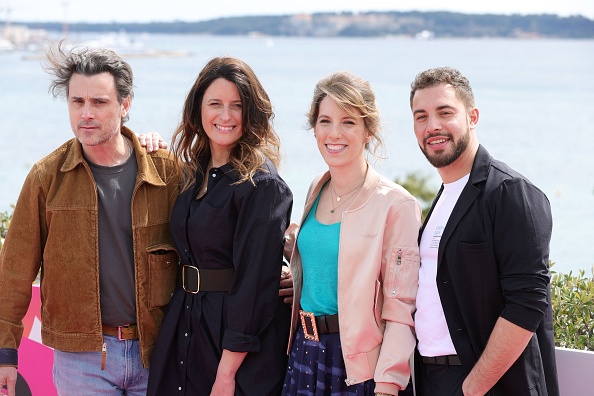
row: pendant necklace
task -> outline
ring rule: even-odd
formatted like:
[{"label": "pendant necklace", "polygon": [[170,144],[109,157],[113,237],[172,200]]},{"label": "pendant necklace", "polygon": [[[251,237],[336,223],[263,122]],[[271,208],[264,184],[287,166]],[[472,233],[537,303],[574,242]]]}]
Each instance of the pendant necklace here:
[{"label": "pendant necklace", "polygon": [[333,190],[331,187],[331,196],[332,196],[331,200],[332,204],[332,208],[330,211],[332,214],[336,212],[334,211],[343,204],[349,201],[355,194],[354,194],[350,196],[346,199],[342,201],[341,202],[338,198],[337,201],[339,201],[339,204],[335,206],[334,201]]},{"label": "pendant necklace", "polygon": [[[341,196],[337,194],[334,188],[331,180],[330,180],[332,209],[329,211],[333,214],[335,213],[336,209],[342,205],[347,202],[358,193],[358,192],[363,186],[367,176],[368,167],[367,167],[362,181],[359,185],[352,190],[346,193]],[[334,203],[334,195],[336,195],[336,202],[339,202],[335,207]],[[341,198],[346,196],[346,194],[350,196],[344,200]]]},{"label": "pendant necklace", "polygon": [[342,196],[337,193],[334,188],[332,182],[330,182],[330,186],[332,191],[336,197],[336,201],[339,202],[343,199],[341,198],[355,192],[356,191],[361,187],[363,183],[362,183],[356,187],[352,190],[342,195]]}]

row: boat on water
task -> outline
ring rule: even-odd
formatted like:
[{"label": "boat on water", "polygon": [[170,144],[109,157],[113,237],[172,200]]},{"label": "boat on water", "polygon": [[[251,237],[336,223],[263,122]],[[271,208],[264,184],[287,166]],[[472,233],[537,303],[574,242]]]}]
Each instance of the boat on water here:
[{"label": "boat on water", "polygon": [[13,51],[15,48],[14,44],[10,41],[6,39],[2,38],[0,38],[0,52],[9,51]]},{"label": "boat on water", "polygon": [[102,35],[90,40],[74,43],[73,46],[77,47],[100,48],[105,48],[110,49],[116,52],[121,56],[125,58],[146,57],[182,57],[190,55],[187,51],[163,50],[147,47],[145,43],[150,37],[148,34],[139,38],[131,37],[123,30],[118,32],[112,32]]},{"label": "boat on water", "polygon": [[[110,49],[114,51],[124,58],[128,59],[133,58],[160,58],[183,57],[189,56],[190,52],[178,50],[161,50],[147,46],[145,42],[150,41],[150,35],[137,37],[128,35],[123,31],[118,32],[111,32],[106,34],[102,34],[94,38],[86,40],[66,40],[66,48],[103,48]],[[37,61],[44,58],[44,51],[25,52],[22,56],[23,60]],[[44,47],[57,44],[58,40],[47,41]]]}]

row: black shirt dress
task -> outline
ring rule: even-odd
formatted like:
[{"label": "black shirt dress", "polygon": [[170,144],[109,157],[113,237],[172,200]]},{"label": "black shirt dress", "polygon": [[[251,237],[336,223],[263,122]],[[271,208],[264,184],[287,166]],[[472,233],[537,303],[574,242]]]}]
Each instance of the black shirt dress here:
[{"label": "black shirt dress", "polygon": [[[290,308],[278,296],[281,268],[283,261],[283,235],[290,221],[293,194],[268,160],[265,171],[258,171],[254,178],[255,185],[248,181],[238,184],[238,174],[229,164],[208,170],[208,192],[203,198],[196,200],[197,188],[190,189],[180,194],[172,211],[170,223],[173,238],[182,262],[203,269],[217,269],[234,268],[235,272],[229,291],[218,292],[204,291],[193,294],[177,287],[169,304],[151,360],[148,395],[210,395],[223,349],[248,353],[236,374],[236,395],[280,395],[287,359],[286,352],[290,322]],[[201,186],[202,176],[198,172],[195,185]]]}]

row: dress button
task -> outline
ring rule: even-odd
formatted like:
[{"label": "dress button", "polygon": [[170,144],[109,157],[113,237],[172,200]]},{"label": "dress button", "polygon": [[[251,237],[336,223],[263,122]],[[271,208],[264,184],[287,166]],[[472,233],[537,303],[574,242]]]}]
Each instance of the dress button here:
[{"label": "dress button", "polygon": [[213,172],[212,177],[216,177],[217,176],[215,172],[214,174]]},{"label": "dress button", "polygon": [[182,389],[182,387],[178,387],[178,390],[181,391]]},{"label": "dress button", "polygon": [[186,336],[184,337],[188,337],[188,333],[183,334]]},{"label": "dress button", "polygon": [[179,362],[181,363],[179,364],[183,365],[184,364],[183,360]]}]

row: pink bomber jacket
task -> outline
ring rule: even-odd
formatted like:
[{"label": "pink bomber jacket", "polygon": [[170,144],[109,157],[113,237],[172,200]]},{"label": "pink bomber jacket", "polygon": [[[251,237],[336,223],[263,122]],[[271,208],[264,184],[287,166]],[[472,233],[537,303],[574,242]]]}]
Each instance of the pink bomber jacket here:
[{"label": "pink bomber jacket", "polygon": [[[407,386],[410,375],[409,360],[415,348],[415,340],[413,318],[420,263],[417,239],[421,221],[421,209],[416,199],[400,186],[390,181],[370,167],[361,191],[342,216],[339,246],[338,279],[338,299],[339,321],[343,354],[347,375],[347,385],[355,384],[374,378],[376,384],[375,391],[396,395]],[[299,310],[303,276],[300,255],[295,242],[299,228],[291,227],[287,236],[288,250],[292,250],[290,265],[293,276],[294,296],[289,352],[296,329],[300,324]],[[327,172],[315,178],[309,189],[302,219],[304,221],[324,184],[331,178]]]}]

